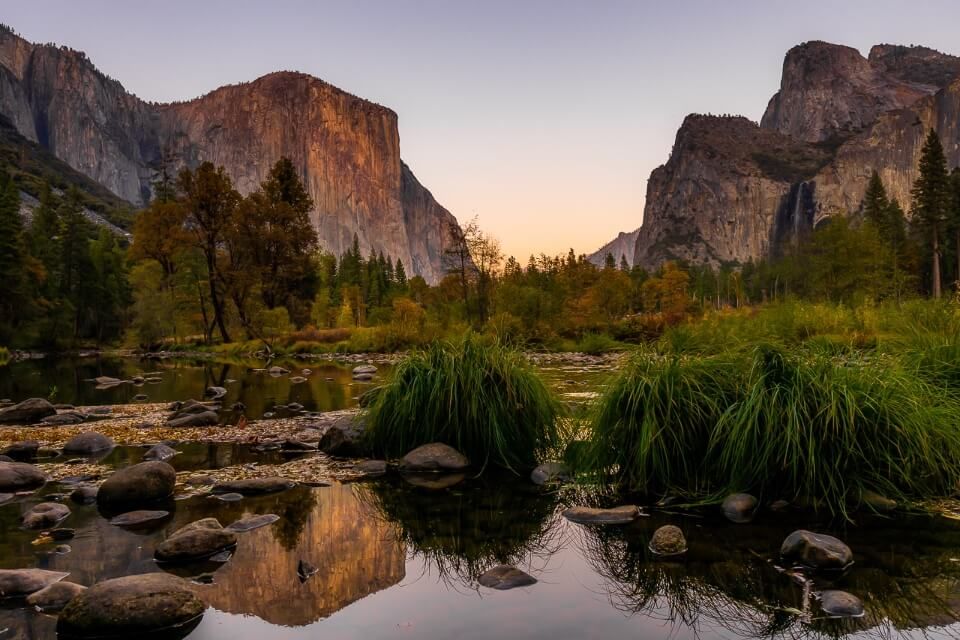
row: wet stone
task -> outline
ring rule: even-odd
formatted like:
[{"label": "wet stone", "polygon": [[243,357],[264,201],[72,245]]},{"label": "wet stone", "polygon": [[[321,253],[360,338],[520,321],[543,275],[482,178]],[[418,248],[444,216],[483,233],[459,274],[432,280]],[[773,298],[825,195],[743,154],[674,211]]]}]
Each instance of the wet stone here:
[{"label": "wet stone", "polygon": [[365,460],[357,464],[355,468],[367,476],[383,476],[387,471],[387,462],[383,460]]},{"label": "wet stone", "polygon": [[851,549],[844,543],[835,537],[824,534],[815,533],[805,530],[799,530],[792,533],[783,541],[780,552],[782,557],[786,560],[816,569],[834,570],[847,568],[853,561],[853,555]]},{"label": "wet stone", "polygon": [[44,399],[40,398],[32,398],[0,410],[0,424],[22,424],[26,425],[39,423],[44,418],[56,414],[56,410],[51,403]]},{"label": "wet stone", "polygon": [[157,546],[155,552],[156,561],[170,563],[183,563],[209,558],[225,550],[233,548],[236,544],[237,540],[235,532],[224,529],[217,529],[198,528],[184,532],[178,532]]},{"label": "wet stone", "polygon": [[661,556],[673,556],[682,554],[687,551],[687,545],[686,540],[681,530],[677,527],[673,525],[666,525],[657,529],[654,533],[649,544],[650,550],[654,553]]},{"label": "wet stone", "polygon": [[39,442],[35,440],[16,441],[8,447],[3,453],[12,460],[17,460],[22,461],[31,460],[36,456],[40,446]]},{"label": "wet stone", "polygon": [[247,532],[265,526],[272,524],[280,520],[280,517],[274,514],[260,514],[262,515],[251,516],[237,521],[224,528],[235,533],[240,533]]},{"label": "wet stone", "polygon": [[636,520],[641,514],[639,508],[634,505],[625,505],[607,509],[577,506],[567,509],[563,514],[566,519],[581,524],[625,524]]},{"label": "wet stone", "polygon": [[49,502],[45,502],[37,505],[30,509],[23,517],[23,527],[30,529],[43,529],[52,527],[68,517],[70,514],[70,509],[65,505],[59,503]]},{"label": "wet stone", "polygon": [[499,565],[482,574],[478,580],[481,585],[490,588],[500,590],[507,590],[519,587],[529,586],[534,584],[538,581],[528,574],[514,567],[507,565]]},{"label": "wet stone", "polygon": [[845,591],[833,590],[827,590],[820,593],[820,604],[821,608],[829,617],[836,618],[858,618],[864,616],[864,607],[859,598]]},{"label": "wet stone", "polygon": [[114,508],[160,501],[172,496],[176,480],[176,472],[168,463],[157,461],[149,461],[136,464],[117,471],[101,484],[97,497],[98,503]]},{"label": "wet stone", "polygon": [[214,412],[209,410],[205,410],[197,413],[189,413],[172,419],[168,419],[166,426],[171,428],[214,426],[219,424],[219,416]]},{"label": "wet stone", "polygon": [[79,504],[91,504],[96,502],[99,489],[94,485],[84,484],[78,486],[71,492],[70,497],[71,500]]},{"label": "wet stone", "polygon": [[26,597],[26,604],[46,613],[54,613],[60,611],[76,597],[85,591],[86,587],[71,582],[61,581],[52,584]]},{"label": "wet stone", "polygon": [[113,518],[109,521],[111,525],[123,527],[136,527],[162,520],[170,516],[170,512],[162,510],[136,510],[119,515]]},{"label": "wet stone", "polygon": [[148,461],[153,460],[166,461],[174,457],[177,453],[175,450],[166,444],[161,443],[151,447],[143,456],[143,460]]},{"label": "wet stone", "polygon": [[68,411],[46,417],[41,421],[43,425],[52,426],[63,426],[74,425],[82,423],[86,420],[86,416],[76,411]]},{"label": "wet stone", "polygon": [[738,493],[728,496],[722,503],[722,511],[725,517],[730,521],[734,523],[749,523],[753,519],[759,503],[755,497],[746,493]]},{"label": "wet stone", "polygon": [[69,439],[64,445],[63,450],[65,454],[79,454],[77,455],[91,454],[110,450],[115,446],[114,441],[110,438],[97,432],[91,431],[78,434]]},{"label": "wet stone", "polygon": [[73,599],[64,609],[58,618],[57,631],[59,635],[78,638],[109,637],[123,638],[136,637],[146,632],[162,630],[198,622],[206,607],[191,591],[188,583],[182,579],[166,573],[149,573],[118,578],[98,583]]},{"label": "wet stone", "polygon": [[416,472],[457,472],[466,470],[470,465],[469,459],[455,449],[445,444],[439,443],[431,443],[414,449],[402,458],[400,465],[401,471]]},{"label": "wet stone", "polygon": [[214,498],[223,502],[238,502],[244,499],[244,497],[241,493],[231,492],[230,493],[218,494],[211,497],[215,497]]},{"label": "wet stone", "polygon": [[245,496],[252,495],[259,495],[279,492],[292,488],[296,484],[294,481],[279,477],[265,477],[263,478],[254,478],[226,481],[215,484],[212,490],[215,493],[238,493]]},{"label": "wet stone", "polygon": [[23,597],[36,592],[67,577],[68,573],[37,569],[26,569],[6,570],[0,569],[0,598],[8,598]]}]

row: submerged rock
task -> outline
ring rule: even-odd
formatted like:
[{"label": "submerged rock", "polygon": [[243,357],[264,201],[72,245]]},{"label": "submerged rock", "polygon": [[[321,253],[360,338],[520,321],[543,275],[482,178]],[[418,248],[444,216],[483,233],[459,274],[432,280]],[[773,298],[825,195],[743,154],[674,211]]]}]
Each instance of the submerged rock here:
[{"label": "submerged rock", "polygon": [[63,446],[64,453],[81,455],[90,454],[106,451],[113,449],[115,445],[112,439],[97,432],[91,431],[78,434],[69,439]]},{"label": "submerged rock", "polygon": [[570,482],[572,479],[572,472],[568,466],[559,462],[545,462],[534,469],[531,474],[531,481],[535,484],[540,486],[548,484],[556,484]]},{"label": "submerged rock", "polygon": [[22,569],[8,570],[0,569],[0,598],[9,598],[24,597],[41,590],[52,584],[60,581],[67,577],[70,573],[51,571],[40,569]]},{"label": "submerged rock", "polygon": [[60,413],[46,417],[40,422],[44,425],[49,426],[64,426],[80,424],[86,420],[86,416],[76,411],[65,411],[67,412]]},{"label": "submerged rock", "polygon": [[266,477],[262,478],[253,478],[220,482],[214,485],[212,489],[213,493],[238,493],[245,496],[252,495],[259,495],[273,493],[283,491],[291,488],[297,484],[294,481],[279,477]]},{"label": "submerged rock", "polygon": [[40,447],[39,441],[33,440],[25,440],[12,443],[3,453],[12,460],[24,461],[31,460],[36,457]]},{"label": "submerged rock", "polygon": [[234,547],[237,542],[236,534],[228,529],[196,528],[191,530],[176,533],[158,545],[155,551],[156,561],[170,563],[181,563],[202,560]]},{"label": "submerged rock", "polygon": [[851,549],[844,543],[838,539],[828,535],[815,533],[805,530],[799,530],[792,533],[783,541],[780,553],[785,560],[798,563],[814,569],[844,569],[853,562],[853,555]]},{"label": "submerged rock", "polygon": [[68,517],[71,512],[67,506],[59,503],[51,502],[44,502],[32,507],[23,517],[22,523],[25,528],[32,529],[44,529],[56,526],[60,522]]},{"label": "submerged rock", "polygon": [[195,413],[188,413],[168,420],[166,426],[171,428],[214,426],[219,424],[219,417],[217,413],[208,409]]},{"label": "submerged rock", "polygon": [[46,400],[41,398],[32,398],[11,406],[0,410],[0,424],[35,424],[41,422],[44,418],[57,414],[56,410],[52,404]]},{"label": "submerged rock", "polygon": [[162,501],[172,496],[176,482],[176,471],[168,463],[157,461],[151,461],[135,464],[115,472],[100,486],[97,498],[98,503],[113,508]]},{"label": "submerged rock", "polygon": [[456,473],[452,474],[446,473],[424,472],[422,473],[403,473],[401,476],[405,482],[416,487],[432,491],[437,491],[450,488],[459,484],[466,479],[466,475],[462,473]]},{"label": "submerged rock", "polygon": [[77,596],[65,607],[58,618],[57,632],[60,636],[83,638],[134,638],[144,633],[176,628],[199,622],[206,606],[191,591],[188,583],[182,579],[166,573],[149,573],[118,578],[98,583]]},{"label": "submerged rock", "polygon": [[584,524],[625,524],[634,521],[642,514],[636,505],[624,505],[613,508],[606,509],[577,506],[569,508],[563,512],[564,517],[573,522]]},{"label": "submerged rock", "polygon": [[455,449],[445,444],[439,443],[431,443],[416,448],[403,457],[400,463],[400,470],[410,472],[456,472],[463,471],[469,468],[470,462],[465,456]]},{"label": "submerged rock", "polygon": [[54,613],[60,611],[71,601],[86,590],[86,587],[71,582],[61,581],[52,584],[30,595],[26,599],[26,604],[35,607],[41,611],[47,613]]},{"label": "submerged rock", "polygon": [[262,514],[241,519],[227,526],[225,529],[235,533],[240,533],[247,532],[265,526],[272,524],[280,520],[280,516],[273,514]]},{"label": "submerged rock", "polygon": [[123,527],[136,527],[162,520],[170,516],[170,512],[163,510],[137,510],[122,514],[113,518],[109,521],[111,525]]},{"label": "submerged rock", "polygon": [[190,523],[173,532],[169,537],[170,538],[193,531],[202,529],[213,530],[218,530],[223,529],[222,524],[215,517],[207,517]]},{"label": "submerged rock", "polygon": [[228,492],[230,493],[217,494],[213,495],[214,498],[223,502],[238,502],[244,499],[244,497],[242,494],[234,492]]},{"label": "submerged rock", "polygon": [[881,513],[887,513],[895,510],[898,505],[896,501],[888,498],[878,493],[868,490],[861,493],[861,503],[866,509]]},{"label": "submerged rock", "polygon": [[657,529],[654,533],[649,544],[649,549],[654,553],[661,556],[673,556],[682,554],[687,551],[687,543],[683,533],[679,528],[673,525],[666,525]]},{"label": "submerged rock", "polygon": [[381,476],[387,473],[387,462],[384,460],[365,460],[356,464],[355,468],[366,476],[371,477]]},{"label": "submerged rock", "polygon": [[352,375],[370,374],[374,374],[378,371],[377,367],[371,364],[364,364],[356,366],[352,370]]},{"label": "submerged rock", "polygon": [[166,444],[161,443],[153,446],[143,455],[143,460],[148,461],[153,460],[162,461],[166,461],[174,457],[178,452]]},{"label": "submerged rock", "polygon": [[860,599],[847,592],[836,590],[827,590],[820,593],[820,602],[821,608],[829,617],[836,618],[858,618],[864,615],[864,607]]},{"label": "submerged rock", "polygon": [[96,502],[99,490],[96,485],[82,484],[74,488],[70,495],[70,499],[79,504],[91,504]]},{"label": "submerged rock", "polygon": [[211,386],[206,389],[206,396],[214,400],[217,400],[227,395],[227,391],[224,387],[216,386]]},{"label": "submerged rock", "polygon": [[482,574],[478,580],[481,585],[490,588],[500,590],[508,590],[518,587],[529,586],[534,584],[538,581],[528,574],[514,567],[507,565],[499,565]]},{"label": "submerged rock", "polygon": [[752,521],[757,509],[759,503],[756,497],[746,493],[737,493],[729,496],[722,502],[722,511],[725,517],[730,521],[736,523],[748,523]]},{"label": "submerged rock", "polygon": [[19,462],[0,462],[0,491],[13,492],[35,489],[43,486],[47,480],[47,476],[38,468],[30,464]]}]

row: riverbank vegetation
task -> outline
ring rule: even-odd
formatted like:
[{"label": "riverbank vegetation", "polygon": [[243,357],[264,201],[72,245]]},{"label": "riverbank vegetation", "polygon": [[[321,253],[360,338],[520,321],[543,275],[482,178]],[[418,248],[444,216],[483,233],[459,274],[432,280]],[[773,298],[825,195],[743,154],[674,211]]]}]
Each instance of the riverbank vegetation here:
[{"label": "riverbank vegetation", "polygon": [[376,450],[390,457],[399,457],[421,445],[438,442],[452,446],[464,454],[478,467],[496,466],[525,472],[556,450],[560,443],[561,406],[552,392],[521,353],[497,343],[487,344],[472,334],[452,342],[436,342],[400,362],[393,371],[389,382],[378,389],[366,415],[369,439]]}]

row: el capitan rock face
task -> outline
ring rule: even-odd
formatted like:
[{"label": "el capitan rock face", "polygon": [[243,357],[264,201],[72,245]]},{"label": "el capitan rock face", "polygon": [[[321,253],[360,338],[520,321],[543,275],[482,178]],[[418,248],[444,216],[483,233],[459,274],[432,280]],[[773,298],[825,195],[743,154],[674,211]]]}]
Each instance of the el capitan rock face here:
[{"label": "el capitan rock face", "polygon": [[853,48],[813,41],[791,49],[786,55],[780,91],[772,98],[759,126],[742,117],[687,116],[679,131],[668,163],[651,172],[642,226],[637,236],[634,263],[653,270],[669,258],[718,265],[774,256],[783,245],[795,241],[825,218],[858,212],[871,172],[878,171],[890,194],[908,209],[924,135],[933,126],[942,139],[950,167],[960,164],[960,59],[922,47],[876,45],[866,59]]},{"label": "el capitan rock face", "polygon": [[372,249],[402,260],[411,272],[436,282],[442,275],[441,258],[449,224],[457,224],[453,216],[436,202],[402,162],[396,112],[354,96],[307,74],[288,72],[273,73],[248,83],[222,87],[192,101],[168,104],[147,103],[126,92],[120,83],[101,74],[83,54],[63,47],[36,45],[0,28],[0,110],[23,136],[48,148],[63,161],[138,206],[150,200],[150,186],[163,161],[175,169],[208,161],[224,166],[241,193],[251,192],[266,176],[275,161],[285,155],[297,166],[316,207],[311,214],[322,246],[338,255],[350,247],[355,232],[365,256]]}]

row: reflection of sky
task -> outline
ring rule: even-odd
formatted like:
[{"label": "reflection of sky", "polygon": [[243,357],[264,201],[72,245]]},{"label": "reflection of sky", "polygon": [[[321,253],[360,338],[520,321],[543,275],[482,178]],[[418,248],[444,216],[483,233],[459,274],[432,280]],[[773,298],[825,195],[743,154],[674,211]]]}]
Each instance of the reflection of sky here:
[{"label": "reflection of sky", "polygon": [[422,182],[462,221],[479,214],[481,224],[502,240],[506,251],[523,259],[531,252],[591,251],[620,232],[639,227],[648,172],[666,160],[677,128],[688,112],[739,113],[758,120],[777,84],[785,50],[805,40],[821,39],[853,46],[865,54],[874,43],[922,44],[960,54],[956,38],[960,4],[954,0],[846,0],[774,1],[652,0],[451,2],[444,0],[274,1],[245,0],[141,2],[32,0],[6,3],[1,18],[33,41],[54,41],[84,50],[101,69],[147,100],[189,99],[226,83],[248,80],[281,68],[309,72],[353,93],[393,108],[399,113],[403,155]]}]

